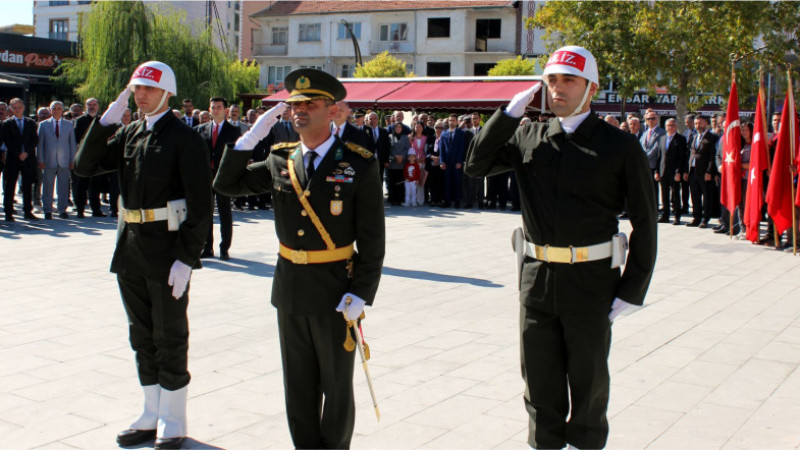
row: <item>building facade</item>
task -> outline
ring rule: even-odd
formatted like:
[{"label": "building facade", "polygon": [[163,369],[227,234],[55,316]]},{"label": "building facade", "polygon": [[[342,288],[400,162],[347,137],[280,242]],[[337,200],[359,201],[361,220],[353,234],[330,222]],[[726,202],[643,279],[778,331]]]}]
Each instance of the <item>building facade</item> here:
[{"label": "building facade", "polygon": [[407,69],[419,76],[464,76],[483,75],[500,60],[514,57],[520,50],[519,29],[520,25],[519,2],[504,1],[408,1],[365,4],[361,2],[341,1],[289,1],[271,2],[268,7],[250,16],[261,27],[253,30],[252,54],[261,66],[261,86],[279,88],[286,74],[295,69],[303,67],[319,68],[341,78],[352,77],[356,66],[354,45],[343,21],[347,21],[354,32],[364,63],[384,51],[405,62]]}]

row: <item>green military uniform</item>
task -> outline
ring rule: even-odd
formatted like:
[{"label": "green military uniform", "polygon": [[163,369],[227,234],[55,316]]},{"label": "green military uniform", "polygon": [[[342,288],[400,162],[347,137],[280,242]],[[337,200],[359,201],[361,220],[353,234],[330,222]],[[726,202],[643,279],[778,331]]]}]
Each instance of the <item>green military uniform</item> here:
[{"label": "green military uniform", "polygon": [[633,305],[642,305],[653,271],[656,254],[656,229],[655,202],[649,168],[645,155],[635,138],[602,121],[592,111],[573,133],[565,133],[556,117],[545,123],[531,123],[521,127],[518,120],[498,110],[473,140],[467,154],[465,173],[474,177],[490,176],[509,171],[514,171],[519,184],[525,236],[530,243],[560,247],[581,247],[607,242],[618,232],[618,216],[626,200],[633,229],[628,260],[623,274],[606,259],[570,264],[541,261],[527,256],[523,262],[520,282],[522,367],[527,386],[525,400],[531,418],[529,444],[537,448],[562,448],[568,443],[579,448],[603,448],[609,430],[606,416],[609,388],[607,359],[611,337],[608,315],[615,296]]},{"label": "green military uniform", "polygon": [[114,171],[119,171],[120,193],[123,207],[129,210],[146,210],[164,208],[168,201],[185,198],[187,207],[186,219],[176,231],[169,231],[166,219],[140,223],[120,222],[116,246],[110,270],[117,274],[121,295],[129,320],[131,345],[135,352],[140,383],[144,386],[157,384],[168,390],[176,390],[188,385],[190,378],[187,368],[188,326],[186,311],[188,300],[188,288],[179,300],[173,298],[167,281],[171,266],[177,259],[195,269],[200,267],[199,256],[204,244],[211,217],[211,179],[208,150],[199,135],[168,111],[147,131],[144,119],[122,127],[101,125],[97,118],[92,123],[76,155],[75,170],[78,175],[88,177]]},{"label": "green military uniform", "polygon": [[[299,142],[274,145],[266,161],[248,164],[252,152],[226,149],[213,185],[215,190],[231,197],[272,193],[276,231],[281,247],[272,285],[272,303],[277,309],[288,422],[294,445],[298,448],[349,448],[355,421],[355,405],[352,385],[354,352],[345,351],[346,321],[336,309],[344,294],[351,293],[371,305],[378,288],[385,248],[385,227],[382,190],[377,161],[368,150],[331,136],[332,143],[309,180],[303,158],[302,146]],[[293,86],[300,73],[293,96],[316,96],[321,94],[330,100],[336,100],[325,93],[340,85],[333,77],[312,69],[302,69],[287,76],[287,86]],[[313,214],[318,216],[321,227],[314,225]],[[329,262],[319,262],[319,256]],[[309,203],[305,208],[301,199]]]}]

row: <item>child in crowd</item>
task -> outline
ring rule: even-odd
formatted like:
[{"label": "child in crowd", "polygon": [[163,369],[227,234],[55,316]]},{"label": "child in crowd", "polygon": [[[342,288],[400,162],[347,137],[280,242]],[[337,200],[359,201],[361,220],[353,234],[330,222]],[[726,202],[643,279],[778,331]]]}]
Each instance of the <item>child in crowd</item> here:
[{"label": "child in crowd", "polygon": [[413,148],[408,151],[407,162],[404,167],[405,193],[405,203],[402,205],[407,207],[418,206],[417,201],[417,187],[420,177],[420,167],[416,160],[416,153]]}]

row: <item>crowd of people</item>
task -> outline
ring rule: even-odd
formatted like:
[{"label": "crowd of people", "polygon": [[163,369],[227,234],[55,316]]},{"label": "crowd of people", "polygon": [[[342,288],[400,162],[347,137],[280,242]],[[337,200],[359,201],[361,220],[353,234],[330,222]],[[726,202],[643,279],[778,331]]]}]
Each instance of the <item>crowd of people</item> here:
[{"label": "crowd of people", "polygon": [[[754,122],[742,119],[739,125],[741,133],[741,202],[734,211],[729,211],[721,202],[721,179],[726,123],[724,115],[687,114],[684,118],[685,131],[679,132],[676,118],[667,118],[662,129],[660,116],[653,109],[647,109],[643,115],[645,126],[638,115],[630,113],[622,123],[615,115],[604,116],[605,121],[637,136],[649,162],[656,195],[659,202],[659,222],[682,226],[681,217],[691,214],[691,220],[684,225],[702,229],[711,228],[716,234],[732,234],[738,239],[745,239],[746,227],[743,219],[750,164],[750,155],[754,137]],[[760,245],[768,245],[792,252],[793,239],[791,228],[776,238],[772,221],[767,214],[766,204],[761,215],[767,227],[756,242]],[[774,158],[781,119],[781,113],[774,113],[771,118],[771,131],[767,136],[769,160]],[[763,188],[766,194],[769,172],[765,171]],[[719,218],[717,225],[712,225],[711,219]],[[621,217],[626,218],[628,213],[623,212]],[[794,183],[796,187],[798,181],[795,175]]]}]

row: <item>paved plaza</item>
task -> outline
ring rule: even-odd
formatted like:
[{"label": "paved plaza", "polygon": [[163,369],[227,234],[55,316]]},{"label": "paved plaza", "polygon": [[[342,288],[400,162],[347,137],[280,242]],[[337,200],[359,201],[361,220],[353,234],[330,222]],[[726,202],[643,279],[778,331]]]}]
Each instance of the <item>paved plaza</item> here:
[{"label": "paved plaza", "polygon": [[[655,275],[644,308],[615,322],[610,362],[612,377],[609,448],[701,448],[796,449],[800,444],[800,257],[695,229],[659,223],[659,251]],[[517,277],[510,245],[511,230],[522,222],[517,213],[394,207],[387,210],[387,250],[380,290],[363,326],[372,355],[369,365],[382,413],[377,423],[360,365],[355,366],[357,417],[353,448],[454,448],[525,448],[527,423],[519,365]],[[116,227],[113,218],[0,223],[0,448],[114,448],[115,433],[127,427],[140,412],[141,397],[115,277],[108,271]],[[204,260],[204,269],[193,272],[189,307],[191,380],[188,404],[190,447],[243,449],[292,448],[285,416],[276,317],[269,298],[277,250],[271,211],[234,212],[235,227],[230,261]]]}]

